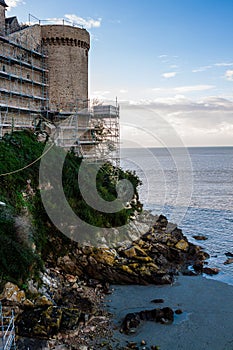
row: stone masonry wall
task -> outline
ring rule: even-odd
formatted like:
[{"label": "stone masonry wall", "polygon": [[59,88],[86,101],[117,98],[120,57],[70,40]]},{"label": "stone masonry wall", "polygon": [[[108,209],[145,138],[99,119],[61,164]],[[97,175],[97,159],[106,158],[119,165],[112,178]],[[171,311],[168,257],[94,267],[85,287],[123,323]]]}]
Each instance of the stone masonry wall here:
[{"label": "stone masonry wall", "polygon": [[83,101],[88,99],[88,53],[90,46],[90,37],[88,32],[84,29],[62,25],[45,25],[41,27],[42,42],[46,51],[48,56],[47,65],[49,72],[49,89],[50,109],[66,110],[72,110],[72,106],[78,105],[79,109],[80,109],[84,106]]},{"label": "stone masonry wall", "polygon": [[34,25],[24,29],[8,35],[8,38],[13,41],[18,43],[23,46],[31,50],[33,50],[40,51],[41,43],[41,26],[39,25]]},{"label": "stone masonry wall", "polygon": [[3,36],[5,35],[5,7],[1,5],[0,6],[0,35]]}]

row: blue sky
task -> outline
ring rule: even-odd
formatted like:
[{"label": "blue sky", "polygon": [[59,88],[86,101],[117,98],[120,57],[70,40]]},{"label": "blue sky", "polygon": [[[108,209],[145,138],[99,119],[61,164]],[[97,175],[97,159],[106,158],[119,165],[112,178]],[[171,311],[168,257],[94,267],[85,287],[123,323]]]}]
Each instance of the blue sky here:
[{"label": "blue sky", "polygon": [[[233,1],[229,0],[123,0],[89,0],[81,1],[71,0],[67,1],[5,0],[12,6],[8,12],[8,16],[17,15],[21,22],[28,22],[28,12],[41,19],[54,18],[65,18],[77,21],[85,26],[91,33],[90,68],[90,97],[105,100],[113,100],[117,96],[123,108],[130,105],[134,111],[131,116],[127,111],[127,117],[122,116],[123,122],[138,124],[154,133],[157,129],[154,121],[147,109],[151,110],[170,126],[170,132],[176,133],[185,145],[193,146],[210,145],[233,145],[233,47],[232,43],[233,27]],[[135,108],[140,108],[140,116],[135,117]],[[153,141],[149,141],[148,145],[153,145]]]}]

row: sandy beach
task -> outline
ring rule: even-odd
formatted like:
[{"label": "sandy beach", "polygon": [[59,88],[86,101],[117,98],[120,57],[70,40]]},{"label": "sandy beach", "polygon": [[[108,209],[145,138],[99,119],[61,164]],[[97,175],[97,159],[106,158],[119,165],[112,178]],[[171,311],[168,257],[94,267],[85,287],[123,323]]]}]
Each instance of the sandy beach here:
[{"label": "sandy beach", "polygon": [[[161,350],[233,350],[233,286],[228,285],[211,279],[207,279],[201,276],[195,277],[186,277],[182,276],[171,286],[114,286],[114,292],[106,303],[114,316],[114,321],[117,325],[118,329],[115,334],[115,338],[125,345],[127,341],[133,341],[140,344],[141,340],[145,339],[149,350],[152,345],[159,345]],[[169,325],[164,325],[152,322],[146,322],[139,326],[136,333],[128,336],[119,333],[120,322],[127,313],[156,308],[168,306],[174,310],[181,309],[184,313],[181,315],[175,315],[175,320],[173,324]],[[154,304],[150,301],[157,298],[163,298],[165,303],[159,304]]]}]

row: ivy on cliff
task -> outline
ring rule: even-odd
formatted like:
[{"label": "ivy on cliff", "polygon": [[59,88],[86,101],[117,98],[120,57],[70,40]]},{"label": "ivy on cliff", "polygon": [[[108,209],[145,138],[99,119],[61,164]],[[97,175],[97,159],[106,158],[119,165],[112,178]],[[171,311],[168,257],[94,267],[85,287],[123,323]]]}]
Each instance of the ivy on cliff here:
[{"label": "ivy on cliff", "polygon": [[[64,243],[60,246],[65,250],[69,243],[69,239],[62,234],[51,222],[43,206],[39,188],[39,173],[40,161],[39,161],[21,171],[4,176],[0,176],[0,201],[6,203],[6,207],[0,207],[0,283],[9,280],[20,283],[24,283],[28,277],[34,275],[42,268],[43,262],[51,250],[49,239],[52,236],[58,237]],[[125,208],[114,214],[100,212],[88,205],[83,198],[79,187],[78,174],[82,160],[71,151],[67,153],[63,167],[63,187],[67,200],[72,208],[82,220],[94,226],[103,227],[114,227],[124,225],[135,210],[141,210],[141,202],[129,209]],[[43,154],[45,144],[37,141],[36,135],[28,131],[21,131],[5,135],[0,142],[0,173],[5,174],[25,167],[33,162]],[[110,202],[116,199],[117,195],[116,188],[116,173],[119,179],[125,179],[131,181],[136,198],[138,198],[137,189],[141,182],[135,173],[117,168],[107,162],[101,168],[96,177],[96,187],[99,194],[104,200]],[[36,247],[36,251],[32,249],[30,244],[22,240],[15,226],[15,217],[25,215],[25,209],[31,219],[31,238]],[[52,155],[51,167],[61,160],[63,151],[54,146],[50,151]],[[90,165],[87,171],[91,173],[96,171],[95,166]],[[33,194],[27,193],[28,185],[32,190]],[[57,180],[53,178],[55,186]],[[61,250],[57,255],[62,254]],[[58,249],[54,245],[53,249]]]}]

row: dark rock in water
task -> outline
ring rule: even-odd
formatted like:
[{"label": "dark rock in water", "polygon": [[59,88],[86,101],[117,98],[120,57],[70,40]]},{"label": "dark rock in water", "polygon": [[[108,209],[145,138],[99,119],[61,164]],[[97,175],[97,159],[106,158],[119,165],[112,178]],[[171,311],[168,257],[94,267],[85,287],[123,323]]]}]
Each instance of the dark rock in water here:
[{"label": "dark rock in water", "polygon": [[192,237],[197,240],[203,241],[209,239],[205,236],[201,235],[196,235]]},{"label": "dark rock in water", "polygon": [[204,267],[202,272],[209,275],[215,275],[219,273],[219,269],[217,268]]},{"label": "dark rock in water", "polygon": [[233,258],[228,258],[224,263],[224,265],[232,264],[233,262]]},{"label": "dark rock in water", "polygon": [[198,273],[202,273],[203,271],[203,262],[197,262],[197,263],[193,265],[194,270]]},{"label": "dark rock in water", "polygon": [[141,321],[153,321],[165,324],[173,322],[174,318],[174,313],[172,309],[168,307],[164,307],[166,308],[158,309],[146,310],[134,313],[130,313],[126,315],[123,321],[121,329],[126,334],[130,334],[131,330],[136,328],[140,325]]},{"label": "dark rock in water", "polygon": [[175,314],[179,315],[183,313],[184,312],[180,309],[176,309],[178,310],[175,310]]},{"label": "dark rock in water", "polygon": [[155,299],[150,302],[152,303],[164,303],[164,299]]},{"label": "dark rock in water", "polygon": [[229,252],[228,252],[224,254],[228,257],[232,257],[233,259],[233,253]]}]

